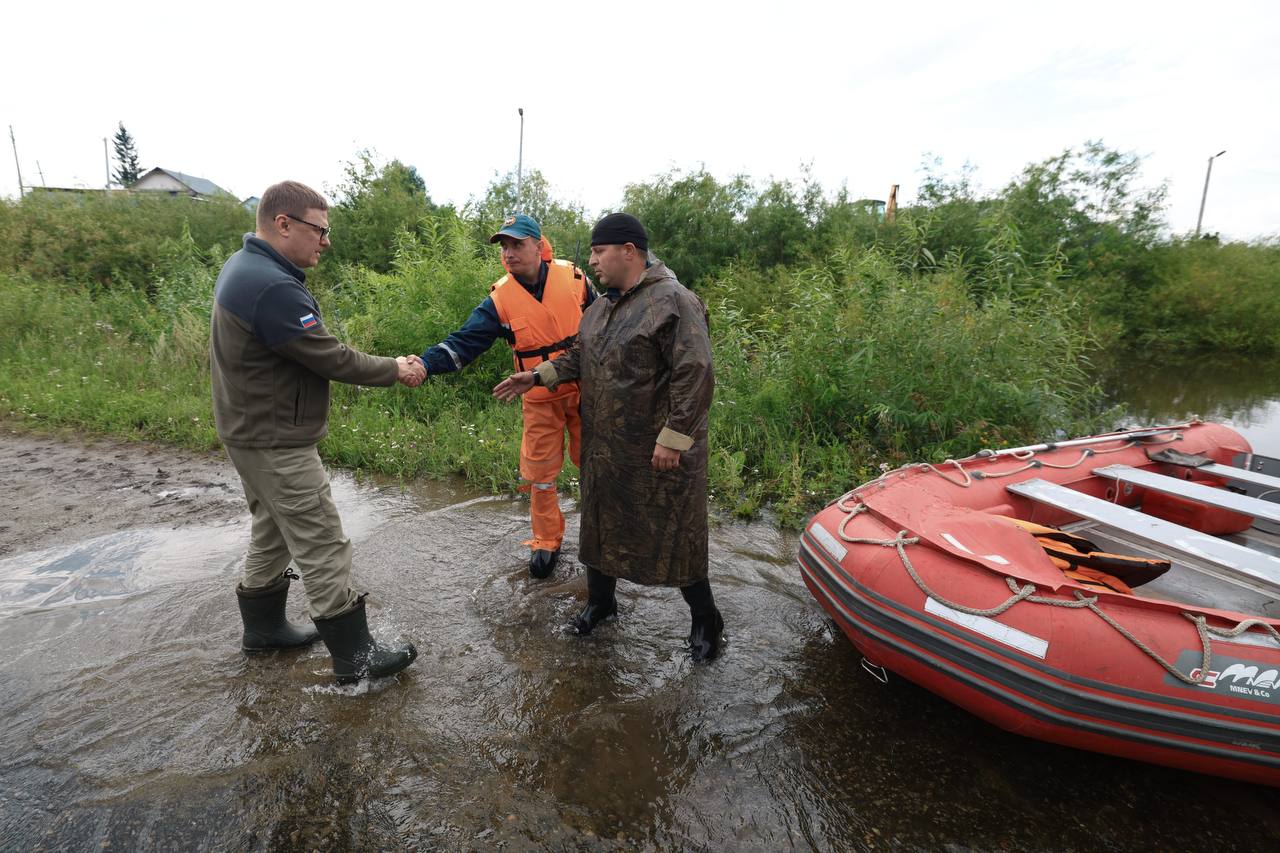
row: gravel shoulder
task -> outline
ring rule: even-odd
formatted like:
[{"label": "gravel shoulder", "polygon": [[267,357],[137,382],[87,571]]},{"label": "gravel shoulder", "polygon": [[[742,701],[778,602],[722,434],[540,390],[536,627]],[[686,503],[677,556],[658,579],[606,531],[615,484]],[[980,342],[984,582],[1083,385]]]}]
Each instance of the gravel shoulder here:
[{"label": "gravel shoulder", "polygon": [[143,443],[134,443],[73,433],[35,434],[0,425],[0,556],[71,543],[113,531],[142,526],[174,526],[230,519],[246,514],[240,481],[223,452],[200,453]]}]

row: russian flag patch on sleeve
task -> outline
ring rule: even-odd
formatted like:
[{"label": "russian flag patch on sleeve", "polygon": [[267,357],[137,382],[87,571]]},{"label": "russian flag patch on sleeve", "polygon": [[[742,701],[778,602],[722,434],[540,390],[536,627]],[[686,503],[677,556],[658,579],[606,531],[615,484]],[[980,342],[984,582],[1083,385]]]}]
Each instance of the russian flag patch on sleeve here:
[{"label": "russian flag patch on sleeve", "polygon": [[313,313],[309,313],[299,318],[300,323],[303,329],[309,329],[319,325],[319,320]]}]

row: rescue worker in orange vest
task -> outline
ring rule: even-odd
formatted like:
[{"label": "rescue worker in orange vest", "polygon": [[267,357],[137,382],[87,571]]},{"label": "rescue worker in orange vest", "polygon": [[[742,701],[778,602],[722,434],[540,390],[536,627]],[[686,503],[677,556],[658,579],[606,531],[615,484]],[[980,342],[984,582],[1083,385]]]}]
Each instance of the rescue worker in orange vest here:
[{"label": "rescue worker in orange vest", "polygon": [[[550,246],[535,219],[523,214],[508,217],[489,243],[501,243],[502,263],[509,272],[490,287],[490,295],[476,307],[462,327],[421,354],[429,376],[458,371],[486,352],[495,340],[502,338],[512,347],[516,372],[526,371],[565,352],[575,341],[583,310],[595,300],[596,292],[583,272],[569,261],[553,259]],[[565,525],[556,490],[556,481],[563,465],[566,429],[569,436],[569,455],[576,466],[579,462],[580,436],[579,393],[576,381],[551,390],[536,387],[522,400],[523,428],[520,457],[520,474],[530,490],[532,531],[529,575],[539,579],[549,577],[557,562]]]}]

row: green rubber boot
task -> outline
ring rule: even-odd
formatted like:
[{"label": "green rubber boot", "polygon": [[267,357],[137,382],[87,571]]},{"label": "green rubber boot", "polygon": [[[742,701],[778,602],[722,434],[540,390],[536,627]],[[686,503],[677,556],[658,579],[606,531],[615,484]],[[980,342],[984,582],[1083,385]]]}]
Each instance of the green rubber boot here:
[{"label": "green rubber boot", "polygon": [[261,652],[307,646],[319,638],[319,632],[314,627],[294,625],[286,619],[286,604],[291,580],[298,576],[286,571],[273,583],[267,587],[248,589],[238,584],[236,590],[243,625],[242,648],[247,652]]},{"label": "green rubber boot", "polygon": [[404,649],[389,649],[377,644],[369,633],[363,595],[353,609],[334,617],[313,620],[333,660],[333,671],[339,684],[352,684],[365,677],[375,678],[386,677],[405,669],[416,659],[417,653],[412,643],[407,643]]}]

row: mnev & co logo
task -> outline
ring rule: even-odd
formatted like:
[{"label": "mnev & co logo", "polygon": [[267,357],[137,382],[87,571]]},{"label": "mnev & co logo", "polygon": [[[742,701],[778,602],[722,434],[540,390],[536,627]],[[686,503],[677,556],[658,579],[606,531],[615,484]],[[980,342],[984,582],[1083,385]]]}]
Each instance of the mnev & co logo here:
[{"label": "mnev & co logo", "polygon": [[[1165,682],[1194,689],[1207,689],[1216,693],[1260,700],[1280,704],[1280,665],[1214,655],[1213,666],[1198,685],[1189,685],[1167,674]],[[1195,680],[1201,676],[1202,653],[1198,650],[1185,650],[1178,656],[1177,669]]]}]

